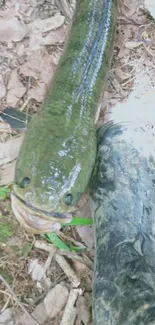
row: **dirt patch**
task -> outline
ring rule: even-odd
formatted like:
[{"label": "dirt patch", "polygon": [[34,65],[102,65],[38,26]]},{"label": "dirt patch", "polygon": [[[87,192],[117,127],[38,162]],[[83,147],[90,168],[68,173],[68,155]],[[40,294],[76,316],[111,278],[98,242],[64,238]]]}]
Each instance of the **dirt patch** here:
[{"label": "dirt patch", "polygon": [[[9,194],[0,201],[0,306],[1,310],[0,323],[17,325],[32,324],[79,324],[91,325],[91,301],[93,258],[93,233],[91,227],[69,227],[60,234],[62,239],[67,243],[82,245],[86,248],[80,254],[68,251],[64,252],[58,250],[39,236],[34,237],[25,233],[15,221],[11,211]],[[25,1],[19,0],[8,0],[0,2],[0,49],[1,53],[0,64],[0,104],[1,110],[9,106],[16,106],[19,110],[31,113],[37,112],[44,97],[50,81],[54,73],[60,57],[63,51],[65,41],[70,24],[75,5],[75,1],[64,0],[60,1],[30,0]],[[139,113],[141,105],[153,107],[155,78],[154,68],[155,48],[155,24],[148,14],[144,13],[143,1],[120,0],[118,7],[118,26],[113,61],[103,101],[99,124],[100,126],[105,120],[112,119],[122,122],[126,117],[127,112],[135,118]],[[0,133],[0,185],[6,185],[12,181],[14,173],[14,168],[20,145],[22,141],[22,135],[12,136],[12,132],[5,123],[0,122]],[[76,215],[90,217],[90,212],[87,206],[88,197],[85,195],[79,204]]]}]

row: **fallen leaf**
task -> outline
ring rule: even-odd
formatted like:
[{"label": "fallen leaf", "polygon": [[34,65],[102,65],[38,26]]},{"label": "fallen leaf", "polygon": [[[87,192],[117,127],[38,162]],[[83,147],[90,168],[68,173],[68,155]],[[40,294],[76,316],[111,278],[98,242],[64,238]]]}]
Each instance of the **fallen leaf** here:
[{"label": "fallen leaf", "polygon": [[128,49],[133,49],[138,47],[142,45],[144,43],[140,42],[137,41],[138,42],[134,41],[129,41],[125,43],[125,47]]},{"label": "fallen leaf", "polygon": [[82,240],[86,245],[89,249],[92,249],[94,244],[93,235],[93,231],[91,226],[77,226],[76,228]]},{"label": "fallen leaf", "polygon": [[0,73],[0,99],[4,97],[5,97],[6,93],[6,88],[4,82],[3,77]]},{"label": "fallen leaf", "polygon": [[1,42],[7,42],[7,43],[12,41],[17,42],[21,41],[26,35],[27,34],[27,30],[26,27],[23,22],[22,24],[16,17],[11,17],[7,19],[3,18],[0,18],[0,38]]},{"label": "fallen leaf", "polygon": [[73,262],[74,267],[74,271],[77,275],[77,276],[80,280],[80,282],[84,284],[84,286],[87,291],[91,291],[92,285],[92,270],[89,269],[88,266],[83,263],[79,262],[81,261],[75,260]]},{"label": "fallen leaf", "polygon": [[8,324],[8,322],[12,319],[13,315],[12,309],[10,308],[8,308],[4,310],[0,315],[0,324],[4,325],[2,324]]},{"label": "fallen leaf", "polygon": [[46,93],[47,88],[45,84],[45,83],[38,81],[37,85],[30,89],[28,95],[28,97],[34,99],[39,102],[42,102]]},{"label": "fallen leaf", "polygon": [[[40,323],[38,324],[44,324],[47,320],[48,316],[46,312],[45,304],[42,302],[39,304],[38,304],[31,315]],[[27,321],[26,325],[29,323]]]},{"label": "fallen leaf", "polygon": [[59,13],[57,13],[52,17],[44,19],[38,19],[33,22],[29,24],[28,23],[29,35],[36,30],[41,31],[41,33],[43,33],[47,32],[51,30],[55,30],[61,26],[63,25],[65,19],[66,18]]},{"label": "fallen leaf", "polygon": [[26,89],[22,83],[18,80],[18,76],[17,69],[14,69],[11,73],[7,88],[8,92],[7,93],[7,102],[8,106],[10,106],[15,107],[17,104],[20,98],[22,98],[26,91]]},{"label": "fallen leaf", "polygon": [[79,324],[81,324],[81,321],[84,325],[88,325],[90,323],[91,319],[91,314],[90,309],[87,302],[86,298],[83,296],[79,296],[77,302],[77,312],[78,316]]},{"label": "fallen leaf", "polygon": [[34,86],[30,89],[28,93],[28,97],[36,100],[41,103],[43,99],[47,90],[55,70],[55,66],[53,63],[53,59],[51,55],[47,54],[47,52],[43,50],[38,51],[40,52],[35,52],[29,59],[29,61],[25,63],[21,66],[20,73],[26,76],[32,77],[37,81],[35,86]]},{"label": "fallen leaf", "polygon": [[24,76],[31,77],[35,78],[36,80],[40,80],[47,84],[51,80],[52,74],[53,76],[54,70],[52,56],[48,54],[47,53],[45,50],[41,50],[34,53],[31,56],[27,62],[22,65],[20,69],[20,73],[24,75]]},{"label": "fallen leaf", "polygon": [[1,132],[4,133],[2,132],[8,133],[12,133],[12,130],[9,124],[4,122],[1,122],[0,120],[0,134]]},{"label": "fallen leaf", "polygon": [[21,145],[24,137],[24,133],[23,135],[16,137],[8,139],[5,143],[1,143],[0,141],[0,186],[5,185],[6,185],[12,182],[14,178],[14,174],[16,161],[19,151]]},{"label": "fallen leaf", "polygon": [[66,30],[62,27],[60,28],[56,31],[51,31],[47,36],[42,39],[42,44],[47,45],[61,44],[64,43],[66,34],[65,31]]},{"label": "fallen leaf", "polygon": [[124,81],[125,80],[131,78],[131,73],[125,72],[121,69],[116,69],[115,72],[116,76],[120,78],[120,79]]},{"label": "fallen leaf", "polygon": [[58,315],[58,314],[64,307],[67,301],[68,295],[68,289],[64,286],[60,284],[57,284],[54,288],[50,290],[44,300],[44,302],[46,310],[48,317],[52,318]]},{"label": "fallen leaf", "polygon": [[18,155],[21,144],[23,140],[24,135],[22,135],[20,136],[11,138],[4,143],[1,143],[0,141],[0,168],[3,164],[4,165],[11,162],[12,160],[16,159],[17,155]]},{"label": "fallen leaf", "polygon": [[45,276],[45,272],[44,265],[39,263],[39,260],[38,259],[34,259],[29,261],[28,270],[28,274],[30,274],[32,279],[35,281],[39,281],[40,282],[42,278],[46,277]]}]

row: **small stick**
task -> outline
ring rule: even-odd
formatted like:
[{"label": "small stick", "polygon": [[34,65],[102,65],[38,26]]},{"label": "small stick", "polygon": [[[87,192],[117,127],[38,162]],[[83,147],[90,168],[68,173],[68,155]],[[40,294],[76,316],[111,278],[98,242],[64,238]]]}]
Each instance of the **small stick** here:
[{"label": "small stick", "polygon": [[35,325],[40,325],[28,312],[19,300],[14,292],[11,288],[10,286],[6,281],[0,273],[0,279],[8,290],[9,290],[12,296],[12,297],[20,307],[25,314],[29,317],[29,320],[30,318],[32,322],[33,321]]},{"label": "small stick", "polygon": [[[91,260],[89,260],[88,256],[86,261],[85,255],[83,255],[84,257],[79,256],[77,253],[76,253],[63,250],[59,250],[59,255],[65,256],[69,258],[70,259],[77,260],[82,263],[87,265],[88,267],[92,268],[93,266],[93,264]],[[56,248],[51,244],[43,242],[39,240],[36,240],[34,244],[34,247],[38,249],[41,249],[49,253],[51,252],[51,250],[56,253]]]},{"label": "small stick", "polygon": [[57,262],[67,276],[72,283],[73,287],[76,288],[80,285],[80,282],[77,276],[69,264],[64,257],[60,255],[57,252],[55,255],[55,258]]},{"label": "small stick", "polygon": [[44,266],[44,272],[45,274],[48,268],[49,268],[54,255],[54,250],[52,250],[50,251]]},{"label": "small stick", "polygon": [[74,306],[78,296],[79,292],[79,290],[75,289],[71,289],[68,299],[63,315],[60,325],[74,325],[75,320],[76,316],[76,308]]},{"label": "small stick", "polygon": [[61,10],[68,21],[69,22],[70,22],[72,17],[72,13],[69,8],[68,5],[68,4],[66,0],[62,0],[60,1],[61,0],[56,0],[56,3],[60,10]]}]

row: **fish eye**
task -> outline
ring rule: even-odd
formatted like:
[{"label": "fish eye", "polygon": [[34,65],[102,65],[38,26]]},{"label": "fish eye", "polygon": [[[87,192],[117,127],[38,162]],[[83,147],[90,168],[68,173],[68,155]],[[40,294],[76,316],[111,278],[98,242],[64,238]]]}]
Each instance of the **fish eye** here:
[{"label": "fish eye", "polygon": [[67,205],[71,205],[73,201],[73,195],[70,193],[69,193],[65,195],[64,200],[65,204]]},{"label": "fish eye", "polygon": [[30,179],[28,177],[24,177],[20,183],[20,187],[22,188],[26,188],[30,183]]}]

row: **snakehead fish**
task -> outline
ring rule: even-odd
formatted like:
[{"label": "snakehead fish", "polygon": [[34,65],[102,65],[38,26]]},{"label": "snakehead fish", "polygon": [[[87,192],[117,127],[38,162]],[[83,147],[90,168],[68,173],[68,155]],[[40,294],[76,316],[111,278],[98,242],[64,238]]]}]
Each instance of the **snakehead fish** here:
[{"label": "snakehead fish", "polygon": [[11,196],[12,200],[12,208],[17,219],[27,230],[36,233],[45,233],[52,230],[52,225],[57,222],[67,222],[71,220],[74,208],[87,186],[94,166],[96,154],[96,142],[95,117],[104,88],[110,61],[112,56],[115,28],[116,0],[77,0],[77,3],[70,34],[63,54],[53,79],[38,115],[33,117],[29,124],[19,155],[16,166],[15,179]]}]

